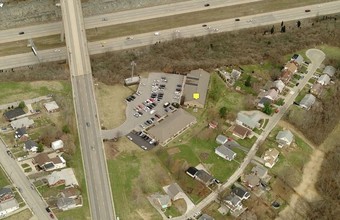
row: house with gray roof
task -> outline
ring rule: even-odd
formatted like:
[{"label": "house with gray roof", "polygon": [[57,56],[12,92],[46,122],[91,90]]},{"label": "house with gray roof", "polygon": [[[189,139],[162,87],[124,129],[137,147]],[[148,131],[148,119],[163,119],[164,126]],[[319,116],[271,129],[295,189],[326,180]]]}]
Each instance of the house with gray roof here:
[{"label": "house with gray roof", "polygon": [[265,178],[268,174],[268,169],[267,169],[264,167],[260,165],[255,165],[257,166],[253,167],[251,171],[261,179]]},{"label": "house with gray roof", "polygon": [[285,130],[278,132],[278,133],[276,137],[276,141],[280,144],[279,145],[280,148],[284,146],[288,146],[293,142],[294,136],[291,131],[287,130]]},{"label": "house with gray roof", "polygon": [[25,118],[20,118],[16,120],[11,121],[11,123],[10,124],[13,129],[23,128],[27,128],[31,127],[34,123],[34,120],[27,118],[29,117],[23,117]]},{"label": "house with gray roof", "polygon": [[254,128],[258,128],[260,127],[260,123],[259,122],[261,118],[260,117],[258,113],[254,112],[254,113],[249,115],[242,112],[239,112],[237,115],[236,122],[237,124],[242,125],[251,129],[252,131]]},{"label": "house with gray roof", "polygon": [[[183,93],[184,101],[184,105],[186,106],[202,108],[204,107],[206,100],[207,94],[210,78],[210,74],[202,69],[196,69],[198,70],[193,70],[189,73],[186,75]],[[194,97],[194,94],[199,94],[199,97]]]},{"label": "house with gray roof", "polygon": [[218,135],[216,138],[216,142],[219,144],[225,144],[228,140],[228,138],[226,136],[222,135]]},{"label": "house with gray roof", "polygon": [[236,153],[231,150],[227,147],[223,145],[221,145],[215,149],[215,153],[219,156],[229,161],[233,160],[236,156]]},{"label": "house with gray roof", "polygon": [[306,94],[302,100],[300,101],[299,105],[300,107],[305,109],[308,110],[309,110],[314,103],[315,103],[316,99],[316,97],[314,95],[310,94]]},{"label": "house with gray roof", "polygon": [[271,89],[266,93],[265,97],[266,97],[271,100],[274,101],[278,98],[278,91],[275,89]]},{"label": "house with gray roof", "polygon": [[298,65],[301,66],[304,60],[304,59],[301,55],[297,54],[294,54],[292,58],[290,59],[293,61]]},{"label": "house with gray roof", "polygon": [[336,69],[332,66],[326,66],[323,71],[323,72],[321,73],[326,74],[331,77],[333,77],[336,71]]},{"label": "house with gray roof", "polygon": [[260,178],[256,175],[254,173],[250,173],[250,174],[245,175],[243,179],[243,181],[248,187],[253,188],[257,186],[259,186],[260,182]]},{"label": "house with gray roof", "polygon": [[232,188],[232,194],[237,196],[238,197],[242,200],[248,199],[250,197],[250,193],[246,190],[243,188],[239,187],[236,187]]},{"label": "house with gray roof", "polygon": [[172,201],[176,201],[177,199],[181,198],[182,194],[182,190],[177,183],[173,183],[171,184],[167,187],[165,191],[166,191],[166,192],[170,197]]},{"label": "house with gray roof", "polygon": [[24,145],[24,150],[33,152],[37,152],[38,146],[38,145],[35,141],[31,140],[29,140],[25,142]]},{"label": "house with gray roof", "polygon": [[199,220],[213,220],[215,219],[207,214],[205,214],[201,215],[198,219]]},{"label": "house with gray roof", "polygon": [[15,108],[13,109],[8,111],[3,114],[6,119],[6,120],[11,121],[15,120],[21,117],[26,114],[22,108]]},{"label": "house with gray roof", "polygon": [[272,86],[272,88],[276,89],[280,92],[278,93],[282,93],[283,89],[284,91],[285,86],[284,82],[281,80],[277,80],[273,82],[271,86]]},{"label": "house with gray roof", "polygon": [[266,96],[265,96],[261,98],[257,105],[258,108],[260,109],[264,108],[266,104],[271,105],[271,104],[273,100],[269,98]]},{"label": "house with gray roof", "polygon": [[0,202],[13,198],[13,193],[11,188],[9,187],[4,187],[0,189]]},{"label": "house with gray roof", "polygon": [[66,197],[62,197],[57,200],[57,206],[60,210],[65,211],[69,210],[70,209],[76,208],[77,207],[76,200],[71,198]]},{"label": "house with gray roof", "polygon": [[158,194],[154,196],[154,200],[155,199],[157,204],[159,204],[159,206],[163,209],[165,209],[171,206],[172,203],[171,202],[170,196],[168,195],[162,195]]},{"label": "house with gray roof", "polygon": [[215,179],[208,173],[204,170],[198,170],[195,176],[197,180],[198,180],[207,186],[212,185],[210,184],[214,183]]},{"label": "house with gray roof", "polygon": [[325,74],[322,75],[318,78],[317,83],[321,84],[322,85],[328,85],[330,81],[330,79],[329,75]]},{"label": "house with gray roof", "polygon": [[310,90],[311,94],[316,95],[314,96],[319,96],[321,94],[323,87],[322,85],[318,83],[314,83]]},{"label": "house with gray roof", "polygon": [[234,211],[240,210],[244,207],[243,206],[241,202],[242,201],[238,196],[234,195],[230,195],[232,194],[228,195],[223,199],[224,204],[229,208],[231,212],[236,212]]}]

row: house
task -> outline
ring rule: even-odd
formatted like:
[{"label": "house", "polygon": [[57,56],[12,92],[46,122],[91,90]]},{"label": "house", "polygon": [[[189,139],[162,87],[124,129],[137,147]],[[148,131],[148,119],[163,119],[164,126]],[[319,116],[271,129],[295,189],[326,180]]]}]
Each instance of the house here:
[{"label": "house", "polygon": [[50,101],[52,102],[45,103],[43,104],[45,108],[47,111],[48,112],[50,113],[55,112],[59,110],[59,106],[58,105],[55,101]]},{"label": "house", "polygon": [[219,144],[225,144],[228,140],[228,138],[226,136],[222,135],[218,135],[216,138],[216,142]]},{"label": "house", "polygon": [[250,197],[250,193],[246,190],[240,187],[234,187],[232,190],[232,195],[236,195],[238,197],[242,200],[248,199]]},{"label": "house", "polygon": [[59,171],[55,171],[51,173],[51,174],[47,176],[47,181],[49,186],[57,186],[61,185],[70,186],[77,186],[79,185],[75,176],[72,168],[67,168]]},{"label": "house", "polygon": [[80,191],[75,187],[70,187],[66,188],[60,192],[61,197],[68,198],[76,199],[77,198],[81,195]]},{"label": "house", "polygon": [[218,122],[214,121],[210,121],[212,122],[209,122],[209,128],[214,129],[216,129],[218,125]]},{"label": "house", "polygon": [[245,113],[240,112],[237,114],[236,123],[238,124],[246,127],[251,129],[252,131],[255,128],[259,128],[260,126],[260,122],[259,124],[260,118],[260,117],[258,113],[256,113],[256,112],[250,115],[245,114]]},{"label": "house", "polygon": [[268,174],[268,169],[267,169],[264,167],[260,165],[255,165],[257,166],[253,167],[251,171],[261,179],[265,178]]},{"label": "house", "polygon": [[231,150],[227,147],[223,145],[221,145],[215,149],[215,153],[221,157],[229,161],[233,160],[236,156],[236,153]]},{"label": "house", "polygon": [[15,211],[15,210],[19,209],[19,205],[16,199],[14,197],[13,199],[7,200],[0,203],[0,217],[1,217]]},{"label": "house", "polygon": [[321,73],[326,74],[330,77],[333,77],[336,71],[336,69],[332,66],[326,66],[323,71],[323,72]]},{"label": "house", "polygon": [[251,136],[252,131],[249,129],[241,125],[236,124],[234,127],[233,131],[233,135],[241,139],[243,139],[249,136],[250,134]]},{"label": "house", "polygon": [[171,206],[172,203],[171,202],[170,196],[168,195],[163,195],[157,194],[159,195],[155,195],[154,197],[156,201],[160,206],[163,209],[165,209]]},{"label": "house", "polygon": [[14,138],[15,137],[16,139],[20,139],[22,141],[27,141],[27,140],[29,136],[27,133],[26,128],[18,128],[15,132]]},{"label": "house", "polygon": [[[184,91],[183,89],[184,105],[187,106],[194,107],[203,108],[205,104],[207,95],[208,87],[210,79],[210,74],[202,69],[197,69],[199,70],[194,70],[187,74],[185,78]],[[194,95],[198,93],[198,97]]]},{"label": "house", "polygon": [[67,198],[61,197],[62,198],[58,198],[57,202],[57,206],[60,210],[64,211],[75,208],[77,207],[76,200],[71,198]]},{"label": "house", "polygon": [[35,141],[31,140],[29,140],[25,142],[24,145],[24,150],[33,152],[37,152],[38,146],[38,145]]},{"label": "house", "polygon": [[62,140],[58,140],[51,143],[52,150],[53,149],[54,150],[58,150],[63,148],[64,146],[64,144]]},{"label": "house", "polygon": [[296,73],[297,71],[297,67],[295,63],[293,62],[289,62],[284,66],[284,70],[288,70],[288,72],[292,75]]},{"label": "house", "polygon": [[33,158],[33,163],[38,165],[39,168],[44,170],[46,171],[50,171],[58,169],[62,169],[62,168],[66,167],[66,163],[65,159],[61,156],[57,155],[56,157],[50,158],[47,153],[40,153],[40,154]]},{"label": "house", "polygon": [[199,170],[194,167],[189,167],[186,171],[187,174],[193,178],[195,178],[196,174],[198,171]]},{"label": "house", "polygon": [[276,163],[278,161],[279,151],[274,148],[271,148],[266,151],[265,152],[262,158],[263,158],[264,162],[264,165],[269,168],[272,168]]},{"label": "house", "polygon": [[322,85],[328,85],[330,81],[330,79],[329,75],[325,74],[322,75],[318,78],[317,83],[321,84]]},{"label": "house", "polygon": [[181,189],[177,183],[173,183],[171,184],[166,188],[166,192],[170,197],[172,201],[176,201],[176,200],[181,198],[182,194],[182,190]]},{"label": "house", "polygon": [[287,84],[290,80],[292,76],[292,73],[290,72],[286,69],[284,69],[284,71],[283,69],[279,78],[279,81],[280,79],[283,83]]},{"label": "house", "polygon": [[245,175],[243,181],[248,187],[253,188],[257,186],[259,186],[260,182],[260,178],[256,175],[253,173]]},{"label": "house", "polygon": [[241,75],[241,72],[237,70],[233,69],[231,73],[231,78],[235,81],[239,79]]},{"label": "house", "polygon": [[310,94],[306,94],[302,100],[300,101],[299,106],[302,108],[306,108],[304,109],[309,110],[314,103],[315,103],[316,99],[316,97],[314,95]]},{"label": "house", "polygon": [[20,118],[16,120],[11,121],[11,123],[10,124],[13,129],[23,128],[27,128],[31,127],[34,123],[34,120],[27,118],[29,117],[23,117],[25,118]]},{"label": "house", "polygon": [[284,91],[285,85],[282,80],[277,80],[273,82],[271,86],[279,91],[279,93],[282,93],[283,89]]},{"label": "house", "polygon": [[293,61],[296,65],[301,66],[304,60],[302,56],[298,54],[294,54],[292,58],[291,57],[291,61]]},{"label": "house", "polygon": [[8,111],[3,114],[6,120],[11,121],[15,120],[21,117],[26,114],[22,108],[15,108],[13,109]]},{"label": "house", "polygon": [[293,141],[294,137],[292,133],[288,130],[284,130],[279,132],[278,133],[276,137],[276,141],[279,143],[279,147],[286,146],[290,146],[290,145]]},{"label": "house", "polygon": [[275,89],[270,89],[265,96],[267,98],[273,101],[275,101],[278,97],[278,91]]},{"label": "house", "polygon": [[263,96],[265,97],[262,97],[258,103],[257,107],[260,109],[264,108],[266,104],[272,105],[271,104],[273,100],[267,97],[268,96]]},{"label": "house", "polygon": [[205,214],[201,215],[198,219],[199,220],[213,220],[215,219],[207,214]]},{"label": "house", "polygon": [[231,212],[236,212],[234,211],[241,210],[243,207],[241,201],[241,200],[238,196],[234,195],[230,195],[226,196],[223,200],[223,201],[228,208],[229,208]]},{"label": "house", "polygon": [[14,196],[11,188],[9,187],[4,187],[0,189],[0,203],[6,200],[8,200],[12,198],[14,197],[12,196]]},{"label": "house", "polygon": [[208,173],[204,170],[198,170],[195,176],[197,180],[198,180],[207,186],[212,185],[210,184],[214,183],[215,179]]},{"label": "house", "polygon": [[317,83],[314,83],[313,86],[312,86],[310,91],[311,93],[312,94],[316,96],[319,96],[321,93],[323,88],[321,84]]}]

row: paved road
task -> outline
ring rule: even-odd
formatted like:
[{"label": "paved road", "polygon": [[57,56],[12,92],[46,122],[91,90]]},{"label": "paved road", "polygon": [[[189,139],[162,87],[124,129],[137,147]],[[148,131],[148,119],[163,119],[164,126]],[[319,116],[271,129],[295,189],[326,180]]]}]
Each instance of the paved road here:
[{"label": "paved road", "polygon": [[[155,18],[174,15],[185,13],[210,9],[215,8],[260,1],[263,0],[208,0],[210,1],[202,0],[193,0],[182,2],[169,4],[138,9],[118,12],[85,18],[85,28],[87,29],[131,22]],[[62,23],[60,22],[51,23],[17,28],[0,31],[0,43],[10,42],[52,35],[60,34],[62,29]],[[208,8],[203,6],[209,1],[210,6]],[[20,31],[26,33],[22,35],[18,35]]]},{"label": "paved road", "polygon": [[30,208],[33,213],[37,218],[37,219],[42,220],[51,219],[45,209],[47,207],[47,203],[42,199],[36,191],[31,189],[31,184],[27,177],[24,174],[24,173],[15,160],[6,154],[7,149],[4,143],[1,138],[0,143],[0,160],[3,167],[14,183],[17,188],[20,188],[21,194],[24,199],[26,203]]},{"label": "paved road", "polygon": [[[194,25],[178,28],[177,29],[181,32],[176,34],[175,29],[161,30],[160,32],[160,36],[154,36],[154,32],[134,35],[134,40],[127,41],[126,37],[122,37],[111,39],[104,41],[93,42],[89,43],[89,51],[90,55],[104,53],[110,51],[114,51],[150,45],[158,41],[171,40],[175,38],[187,38],[206,35],[212,33],[214,28],[218,28],[220,32],[232,31],[246,28],[273,24],[281,22],[313,17],[317,14],[321,16],[340,12],[340,1],[333,1],[335,2],[323,3],[321,7],[319,7],[321,5],[313,5],[278,11],[242,17],[240,17],[241,21],[237,22],[233,19],[230,19],[206,23],[208,26],[213,27],[208,30],[200,25]],[[0,69],[8,69],[21,66],[26,66],[38,64],[39,60],[31,52],[22,54],[0,57]],[[66,52],[65,48],[59,48],[60,52],[55,52],[54,49],[39,51],[40,61],[43,62],[65,60],[66,58]],[[303,11],[307,8],[312,10],[309,14]],[[252,18],[254,22],[246,22]],[[16,61],[20,59],[20,63]]]},{"label": "paved road", "polygon": [[[294,94],[288,94],[285,98],[285,104],[281,107],[280,112],[273,115],[269,120],[268,124],[254,144],[250,150],[242,163],[239,168],[235,172],[228,180],[226,183],[221,186],[219,190],[224,190],[232,185],[241,175],[244,171],[246,167],[251,161],[255,155],[259,147],[264,141],[272,130],[280,120],[287,110],[293,103],[299,92],[308,82],[325,58],[325,54],[321,51],[316,49],[311,49],[306,52],[307,57],[312,61],[308,68],[308,72],[302,81],[301,79],[299,86],[293,88]],[[213,192],[203,200],[185,215],[183,216],[173,218],[173,220],[184,220],[192,216],[196,213],[201,210],[208,205],[217,198],[217,192]]]},{"label": "paved road", "polygon": [[100,134],[99,120],[97,117],[97,108],[94,93],[91,69],[85,32],[82,13],[80,0],[61,0],[61,4],[63,20],[65,31],[68,58],[70,69],[76,117],[85,172],[90,206],[91,215],[93,220],[109,220],[116,219],[112,197],[112,195],[103,143]]}]

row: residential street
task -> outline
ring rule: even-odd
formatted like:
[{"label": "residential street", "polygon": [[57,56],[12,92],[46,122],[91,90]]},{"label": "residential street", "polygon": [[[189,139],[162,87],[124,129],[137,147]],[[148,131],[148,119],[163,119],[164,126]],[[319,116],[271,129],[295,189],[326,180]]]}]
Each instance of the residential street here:
[{"label": "residential street", "polygon": [[[294,94],[289,93],[285,98],[285,104],[281,107],[280,112],[275,114],[270,118],[268,123],[266,127],[263,131],[250,150],[244,160],[240,166],[228,180],[228,181],[221,186],[219,190],[223,191],[224,190],[232,185],[241,175],[244,171],[247,166],[255,155],[260,145],[267,137],[271,131],[281,119],[287,110],[293,103],[298,94],[298,90],[299,91],[306,85],[309,80],[313,75],[325,58],[325,54],[321,51],[316,49],[309,49],[306,53],[307,57],[311,60],[311,64],[309,66],[307,70],[308,72],[304,78],[300,82],[299,86],[293,88]],[[189,212],[184,216],[173,218],[175,220],[184,220],[192,216],[196,213],[201,210],[208,205],[217,198],[217,192],[213,192],[198,204]]]}]

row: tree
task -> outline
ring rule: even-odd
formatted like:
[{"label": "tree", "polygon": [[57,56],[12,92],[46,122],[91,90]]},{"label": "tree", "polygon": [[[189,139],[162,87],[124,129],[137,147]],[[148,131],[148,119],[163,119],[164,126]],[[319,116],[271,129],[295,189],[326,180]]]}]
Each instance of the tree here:
[{"label": "tree", "polygon": [[44,147],[43,144],[39,143],[38,145],[37,152],[39,153],[44,151]]},{"label": "tree", "polygon": [[285,33],[286,32],[286,28],[287,27],[283,26],[281,28],[281,33]]},{"label": "tree", "polygon": [[68,125],[64,125],[62,128],[63,133],[67,134],[70,133],[70,129]]},{"label": "tree", "polygon": [[263,112],[268,115],[271,115],[273,112],[273,108],[271,107],[269,102],[265,102],[264,105]]},{"label": "tree", "polygon": [[301,21],[299,19],[297,22],[297,27],[300,28],[301,26]]},{"label": "tree", "polygon": [[251,76],[249,75],[246,80],[244,84],[246,87],[251,87]]},{"label": "tree", "polygon": [[281,27],[282,27],[284,23],[283,24],[283,20],[281,23]]},{"label": "tree", "polygon": [[227,108],[225,107],[221,107],[219,111],[219,114],[221,118],[225,118],[227,112]]},{"label": "tree", "polygon": [[275,33],[274,32],[274,24],[271,29],[271,34]]},{"label": "tree", "polygon": [[24,109],[26,106],[24,101],[21,101],[18,106],[19,108]]}]

